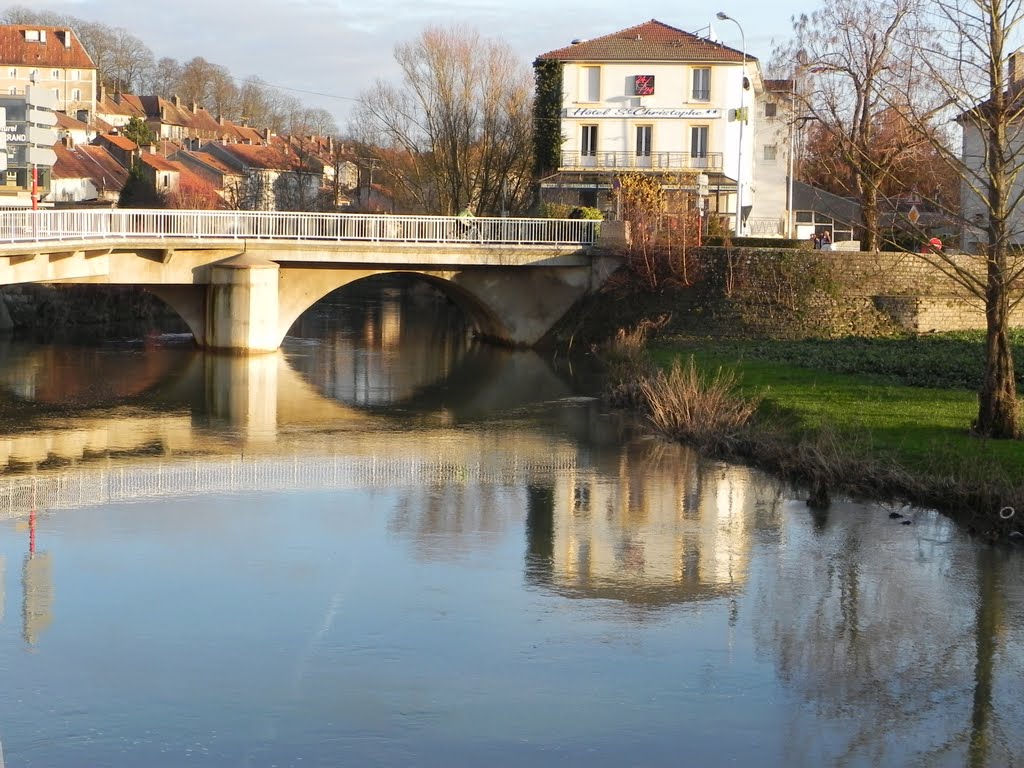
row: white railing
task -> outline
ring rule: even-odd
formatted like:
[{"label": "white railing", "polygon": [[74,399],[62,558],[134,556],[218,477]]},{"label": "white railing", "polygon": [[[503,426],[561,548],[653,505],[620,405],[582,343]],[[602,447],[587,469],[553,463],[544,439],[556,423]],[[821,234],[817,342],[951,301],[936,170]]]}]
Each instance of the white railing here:
[{"label": "white railing", "polygon": [[446,243],[572,245],[592,245],[598,237],[599,222],[592,220],[384,215],[229,211],[154,210],[132,209],[89,210],[0,211],[0,243],[105,240],[120,238],[252,239],[314,241],[350,241]]},{"label": "white railing", "polygon": [[70,509],[157,497],[179,497],[225,493],[320,489],[388,489],[445,485],[517,485],[578,470],[573,452],[553,450],[549,455],[533,456],[524,461],[520,456],[496,453],[471,463],[434,458],[358,456],[224,457],[157,461],[135,465],[80,468],[0,480],[0,520],[21,517],[33,510]]}]

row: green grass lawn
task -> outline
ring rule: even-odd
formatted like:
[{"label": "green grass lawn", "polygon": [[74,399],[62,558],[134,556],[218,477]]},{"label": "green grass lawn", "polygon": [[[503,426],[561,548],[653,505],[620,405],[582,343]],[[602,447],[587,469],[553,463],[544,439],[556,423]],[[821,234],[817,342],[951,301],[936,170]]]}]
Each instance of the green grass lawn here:
[{"label": "green grass lawn", "polygon": [[[941,334],[925,338],[791,342],[747,342],[683,339],[651,349],[655,361],[665,366],[674,358],[692,356],[703,371],[712,372],[721,367],[734,369],[739,377],[742,394],[763,397],[762,414],[793,429],[794,435],[830,428],[853,452],[895,462],[916,473],[1009,480],[1016,485],[1024,476],[1024,441],[990,441],[971,436],[968,431],[978,409],[975,387],[981,372],[981,337],[968,334]],[[1018,333],[1014,338],[1018,364],[1024,361],[1024,335]],[[933,386],[911,386],[926,381]]]}]

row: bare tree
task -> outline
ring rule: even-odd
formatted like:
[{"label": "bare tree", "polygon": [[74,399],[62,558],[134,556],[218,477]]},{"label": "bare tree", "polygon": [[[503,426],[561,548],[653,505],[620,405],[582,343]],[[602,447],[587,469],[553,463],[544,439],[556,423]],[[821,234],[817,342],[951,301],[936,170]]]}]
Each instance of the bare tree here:
[{"label": "bare tree", "polygon": [[142,84],[144,75],[152,69],[154,58],[152,51],[139,38],[122,28],[115,28],[112,34],[113,46],[110,57],[109,85],[123,92],[135,93]]},{"label": "bare tree", "polygon": [[143,93],[168,98],[174,95],[181,75],[181,66],[175,58],[163,57],[156,62],[148,80],[143,87]]},{"label": "bare tree", "polygon": [[920,255],[978,298],[986,310],[985,370],[974,431],[987,437],[1012,438],[1021,436],[1020,412],[1009,331],[1011,312],[1022,302],[1020,282],[1024,276],[1024,220],[1019,210],[1024,197],[1024,53],[1011,51],[1011,40],[1018,36],[1024,16],[1021,0],[937,0],[930,5],[935,32],[908,53],[908,58],[926,71],[931,99],[908,99],[904,93],[894,96],[907,103],[908,118],[923,126],[941,115],[962,131],[961,151],[951,150],[943,140],[932,144],[956,168],[962,185],[959,209],[947,211],[961,223],[964,250],[978,254],[972,258],[936,249]]},{"label": "bare tree", "polygon": [[367,146],[381,148],[376,157],[384,174],[414,209],[451,215],[470,203],[481,213],[498,213],[512,201],[523,200],[530,183],[532,163],[531,120],[531,74],[504,43],[482,39],[477,32],[459,27],[446,29],[431,27],[413,42],[396,46],[395,57],[404,75],[400,88],[380,82],[374,90],[362,94],[356,109],[352,133]]},{"label": "bare tree", "polygon": [[185,105],[193,102],[200,105],[210,103],[215,79],[221,75],[223,68],[206,60],[205,58],[197,56],[184,63],[177,84],[177,94]]},{"label": "bare tree", "polygon": [[861,204],[863,233],[862,250],[876,251],[881,245],[879,218],[881,190],[890,169],[922,142],[922,138],[909,134],[896,141],[881,141],[891,106],[890,92],[908,93],[916,71],[906,65],[909,38],[916,34],[921,0],[834,0],[809,15],[794,19],[794,40],[777,53],[787,60],[802,86],[795,92],[801,114],[818,121],[819,131],[827,134],[838,161],[849,171],[852,190]]},{"label": "bare tree", "polygon": [[38,11],[22,6],[13,6],[0,14],[0,23],[7,24],[37,24],[45,26],[58,26],[68,24],[70,17],[50,11]]},{"label": "bare tree", "polygon": [[240,114],[240,94],[233,77],[225,67],[214,64],[209,83],[207,101],[196,103],[212,111],[217,115],[226,117],[233,120],[238,118]]}]

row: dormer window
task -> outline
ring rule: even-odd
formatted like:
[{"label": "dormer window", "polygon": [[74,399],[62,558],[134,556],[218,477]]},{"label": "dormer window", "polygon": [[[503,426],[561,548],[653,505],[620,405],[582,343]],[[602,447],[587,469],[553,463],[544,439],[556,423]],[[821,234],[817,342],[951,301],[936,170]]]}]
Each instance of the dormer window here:
[{"label": "dormer window", "polygon": [[46,43],[46,30],[25,29],[24,32],[26,42],[35,42]]}]

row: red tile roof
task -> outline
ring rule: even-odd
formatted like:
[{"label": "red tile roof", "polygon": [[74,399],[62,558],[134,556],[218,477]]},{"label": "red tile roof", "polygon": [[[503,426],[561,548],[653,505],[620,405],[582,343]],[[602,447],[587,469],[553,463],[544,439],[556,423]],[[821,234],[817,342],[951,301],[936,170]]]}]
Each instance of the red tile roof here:
[{"label": "red tile roof", "polygon": [[[600,37],[581,41],[575,44],[542,54],[537,58],[563,61],[683,61],[706,62],[743,62],[742,52],[652,19],[648,22]],[[749,60],[756,60],[748,53],[745,57]]]},{"label": "red tile roof", "polygon": [[268,170],[303,170],[309,172],[318,172],[323,170],[303,164],[303,159],[294,151],[284,151],[278,147],[249,145],[245,144],[218,144],[218,148],[231,156],[244,167],[257,168]]},{"label": "red tile roof", "polygon": [[115,160],[104,148],[94,145],[80,145],[70,148],[59,142],[53,147],[57,158],[52,171],[53,177],[57,179],[90,178],[98,189],[121,189],[128,176],[128,171]]},{"label": "red tile roof", "polygon": [[177,172],[181,170],[179,165],[170,161],[158,154],[146,152],[140,155],[140,159],[142,163],[151,167],[157,170]]},{"label": "red tile roof", "polygon": [[229,166],[219,158],[209,152],[201,151],[186,151],[178,154],[206,166],[221,175],[225,175],[229,176],[238,175],[238,170]]},{"label": "red tile roof", "polygon": [[138,149],[138,145],[133,141],[124,136],[116,134],[103,134],[102,139],[112,145],[126,151],[131,152]]},{"label": "red tile roof", "polygon": [[[60,67],[64,68],[95,69],[95,65],[76,35],[67,27],[26,24],[0,25],[0,66]],[[25,38],[27,30],[45,33],[45,42],[29,41]],[[70,46],[65,46],[65,35],[70,35]]]},{"label": "red tile roof", "polygon": [[85,123],[67,115],[66,113],[60,112],[55,113],[57,121],[56,124],[57,128],[69,130],[88,130],[89,126]]},{"label": "red tile roof", "polygon": [[103,89],[97,103],[96,111],[98,115],[117,115],[145,119],[146,116],[140,105],[126,94],[116,94],[112,97]]}]

